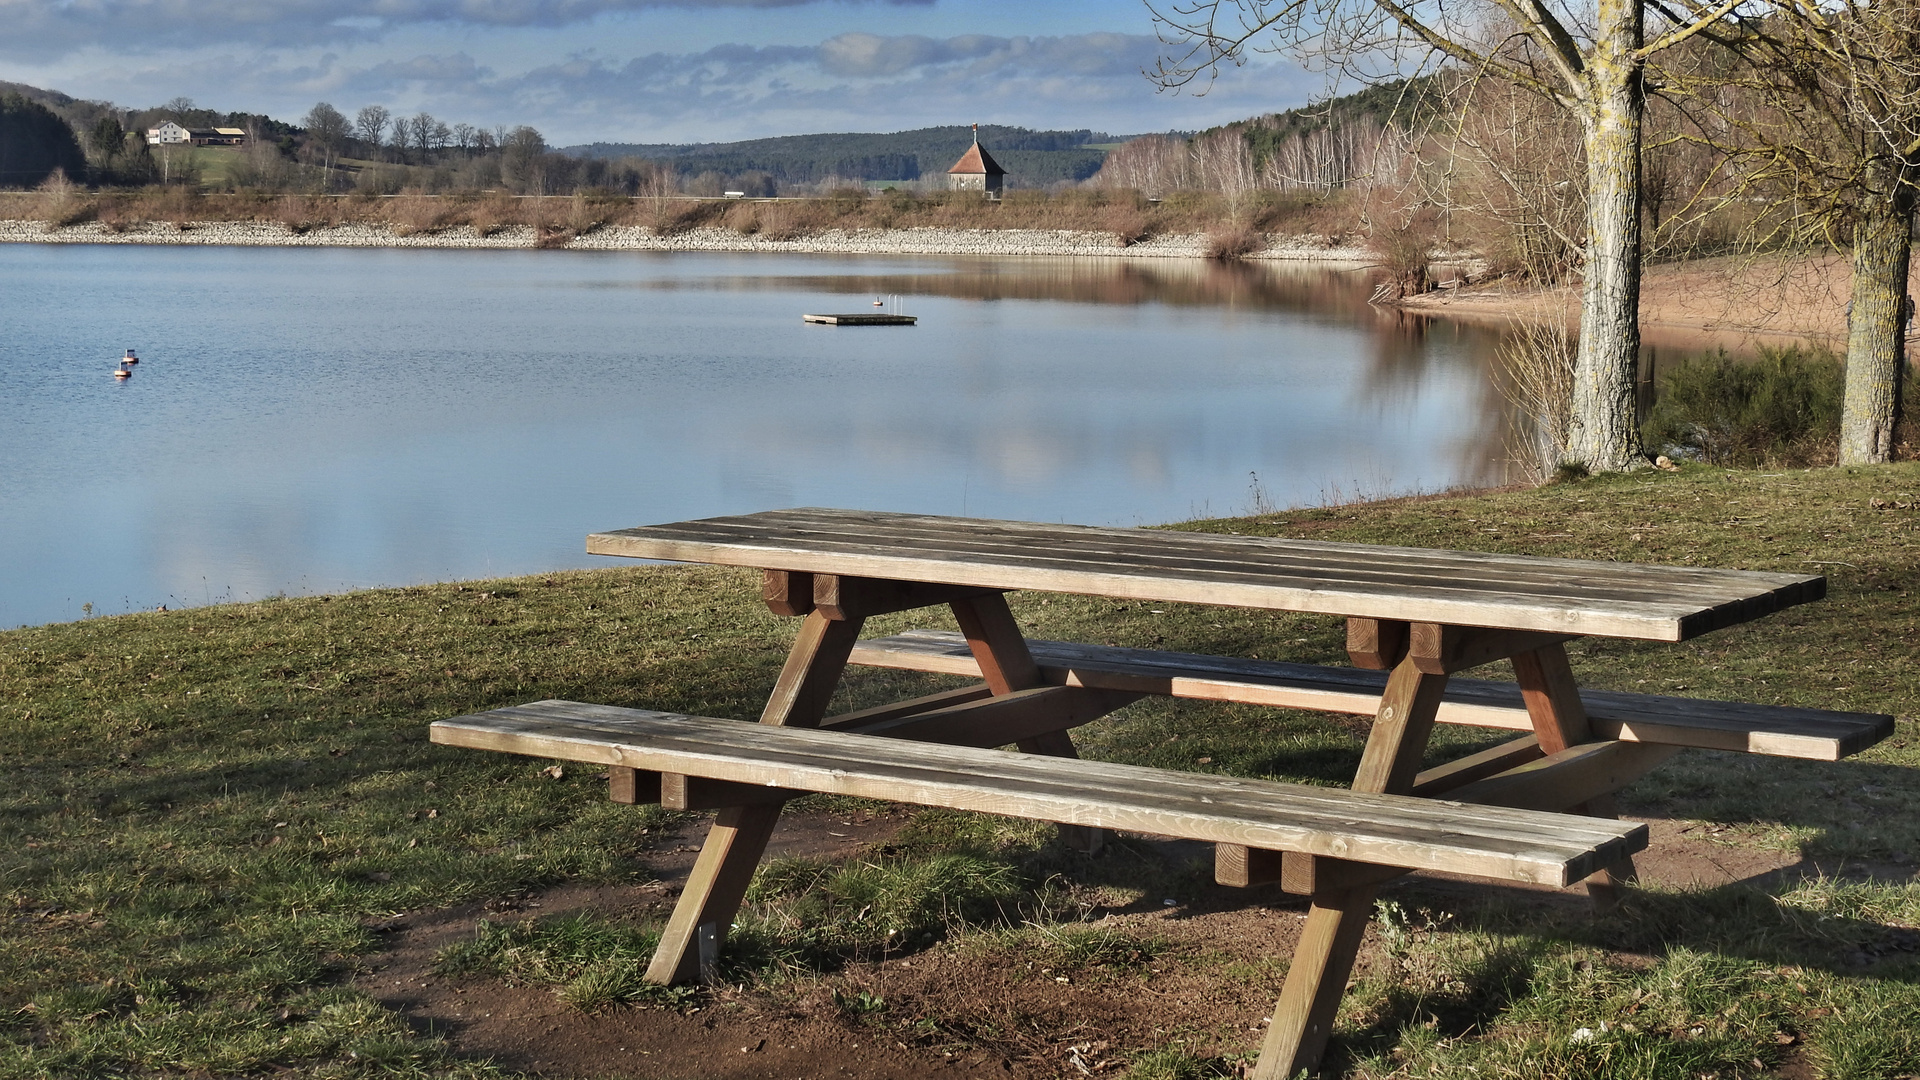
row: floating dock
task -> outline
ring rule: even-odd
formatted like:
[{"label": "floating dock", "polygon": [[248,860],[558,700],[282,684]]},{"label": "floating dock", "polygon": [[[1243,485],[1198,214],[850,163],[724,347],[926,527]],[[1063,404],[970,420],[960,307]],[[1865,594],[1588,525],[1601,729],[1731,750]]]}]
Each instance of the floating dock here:
[{"label": "floating dock", "polygon": [[913,325],[917,322],[917,316],[894,314],[870,313],[848,313],[844,314],[803,314],[803,322],[831,325]]}]

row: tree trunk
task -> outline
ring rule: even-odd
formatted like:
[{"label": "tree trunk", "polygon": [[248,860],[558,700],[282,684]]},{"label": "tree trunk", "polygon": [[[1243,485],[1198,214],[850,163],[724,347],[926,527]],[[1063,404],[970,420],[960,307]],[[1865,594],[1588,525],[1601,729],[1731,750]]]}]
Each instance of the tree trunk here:
[{"label": "tree trunk", "polygon": [[1883,165],[1872,170],[1869,186],[1874,189],[1854,235],[1844,399],[1838,460],[1842,465],[1884,463],[1891,459],[1905,363],[1904,339],[1916,192],[1896,165]]},{"label": "tree trunk", "polygon": [[1588,97],[1582,110],[1589,200],[1579,349],[1576,363],[1568,457],[1595,472],[1625,470],[1644,464],[1634,392],[1639,350],[1641,128],[1644,109],[1643,64],[1632,55],[1642,42],[1643,22],[1641,0],[1600,0],[1597,6],[1596,36],[1587,71]]}]

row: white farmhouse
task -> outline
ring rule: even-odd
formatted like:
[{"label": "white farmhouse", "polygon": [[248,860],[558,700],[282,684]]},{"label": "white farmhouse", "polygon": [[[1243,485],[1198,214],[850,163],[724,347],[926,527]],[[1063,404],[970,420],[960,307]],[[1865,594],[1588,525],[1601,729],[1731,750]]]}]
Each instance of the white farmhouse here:
[{"label": "white farmhouse", "polygon": [[184,127],[173,121],[166,121],[157,126],[147,130],[146,138],[149,145],[220,145],[237,146],[244,145],[246,138],[246,129],[228,127],[190,128]]}]

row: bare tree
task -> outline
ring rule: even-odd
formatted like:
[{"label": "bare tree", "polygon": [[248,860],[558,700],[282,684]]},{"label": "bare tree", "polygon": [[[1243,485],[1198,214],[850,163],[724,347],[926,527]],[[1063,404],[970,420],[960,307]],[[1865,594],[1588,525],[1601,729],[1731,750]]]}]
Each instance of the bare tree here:
[{"label": "bare tree", "polygon": [[1795,4],[1782,19],[1785,57],[1809,106],[1829,112],[1836,131],[1833,156],[1816,173],[1839,181],[1841,218],[1851,235],[1853,281],[1849,306],[1846,378],[1839,456],[1842,465],[1890,461],[1905,369],[1904,340],[1914,304],[1909,289],[1916,207],[1920,202],[1920,0],[1876,0],[1834,8]]},{"label": "bare tree", "polygon": [[503,179],[528,194],[546,195],[546,174],[542,160],[548,148],[543,137],[534,127],[522,125],[507,132],[501,142]]},{"label": "bare tree", "polygon": [[1246,198],[1259,184],[1251,149],[1243,132],[1237,127],[1227,127],[1205,133],[1189,141],[1188,152],[1199,187],[1221,193],[1226,199],[1230,222],[1235,227],[1242,226],[1241,211]]},{"label": "bare tree", "polygon": [[391,119],[391,112],[382,105],[369,105],[359,109],[355,119],[355,134],[377,151],[383,144],[387,127]]},{"label": "bare tree", "polygon": [[1580,162],[1581,130],[1568,113],[1530,91],[1496,78],[1447,79],[1442,90],[1448,107],[1435,115],[1436,139],[1446,175],[1437,196],[1478,240],[1498,270],[1518,273],[1535,282],[1553,286],[1577,267],[1583,244],[1585,208],[1585,174]]},{"label": "bare tree", "polygon": [[351,125],[345,116],[327,102],[320,102],[313,107],[302,122],[307,131],[308,144],[320,153],[322,167],[330,174],[339,151],[351,132]]},{"label": "bare tree", "polygon": [[[1163,87],[1185,87],[1201,76],[1215,77],[1221,63],[1243,64],[1250,51],[1265,49],[1311,54],[1347,73],[1372,78],[1411,62],[1440,57],[1470,72],[1496,75],[1558,103],[1581,123],[1586,172],[1582,315],[1569,454],[1591,470],[1621,470],[1644,464],[1633,392],[1639,353],[1638,301],[1641,254],[1641,142],[1649,59],[1725,22],[1742,0],[1490,0],[1479,10],[1453,0],[1146,0],[1170,50],[1153,75]],[[1648,40],[1649,11],[1658,25]]]},{"label": "bare tree", "polygon": [[432,154],[444,146],[447,136],[447,126],[428,113],[422,111],[400,125],[407,130],[408,140],[420,155],[422,164],[427,164]]},{"label": "bare tree", "polygon": [[1920,0],[1878,0],[1830,7],[1794,3],[1740,26],[1739,48],[1727,57],[1682,57],[1691,62],[1663,67],[1660,77],[1678,85],[1695,84],[1698,108],[1711,122],[1698,133],[1699,142],[1734,163],[1738,178],[1721,194],[1722,202],[1769,197],[1791,209],[1754,223],[1755,245],[1783,240],[1832,244],[1851,249],[1852,282],[1848,316],[1846,382],[1838,460],[1846,465],[1885,462],[1892,456],[1905,363],[1904,350],[1915,204],[1920,201]]}]

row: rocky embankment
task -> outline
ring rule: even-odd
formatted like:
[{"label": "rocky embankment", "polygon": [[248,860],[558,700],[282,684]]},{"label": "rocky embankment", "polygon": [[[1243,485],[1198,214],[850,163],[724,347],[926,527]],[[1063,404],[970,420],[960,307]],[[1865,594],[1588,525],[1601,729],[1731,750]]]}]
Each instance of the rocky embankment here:
[{"label": "rocky embankment", "polygon": [[[1007,230],[927,228],[836,230],[784,239],[742,234],[728,229],[705,228],[661,236],[646,228],[607,226],[563,241],[551,239],[543,246],[534,228],[514,225],[483,235],[468,225],[438,231],[404,233],[389,227],[358,224],[297,229],[273,222],[232,222],[156,223],[113,229],[97,222],[58,227],[40,221],[0,221],[0,243],[180,244],[297,247],[391,247],[469,249],[524,249],[542,246],[582,250],[682,251],[1023,256],[1121,256],[1141,258],[1197,258],[1206,256],[1209,242],[1205,235],[1163,236],[1123,245],[1111,233],[1058,230]],[[1270,237],[1265,248],[1246,256],[1254,259],[1364,261],[1371,257],[1361,248],[1336,246],[1319,237]]]}]

